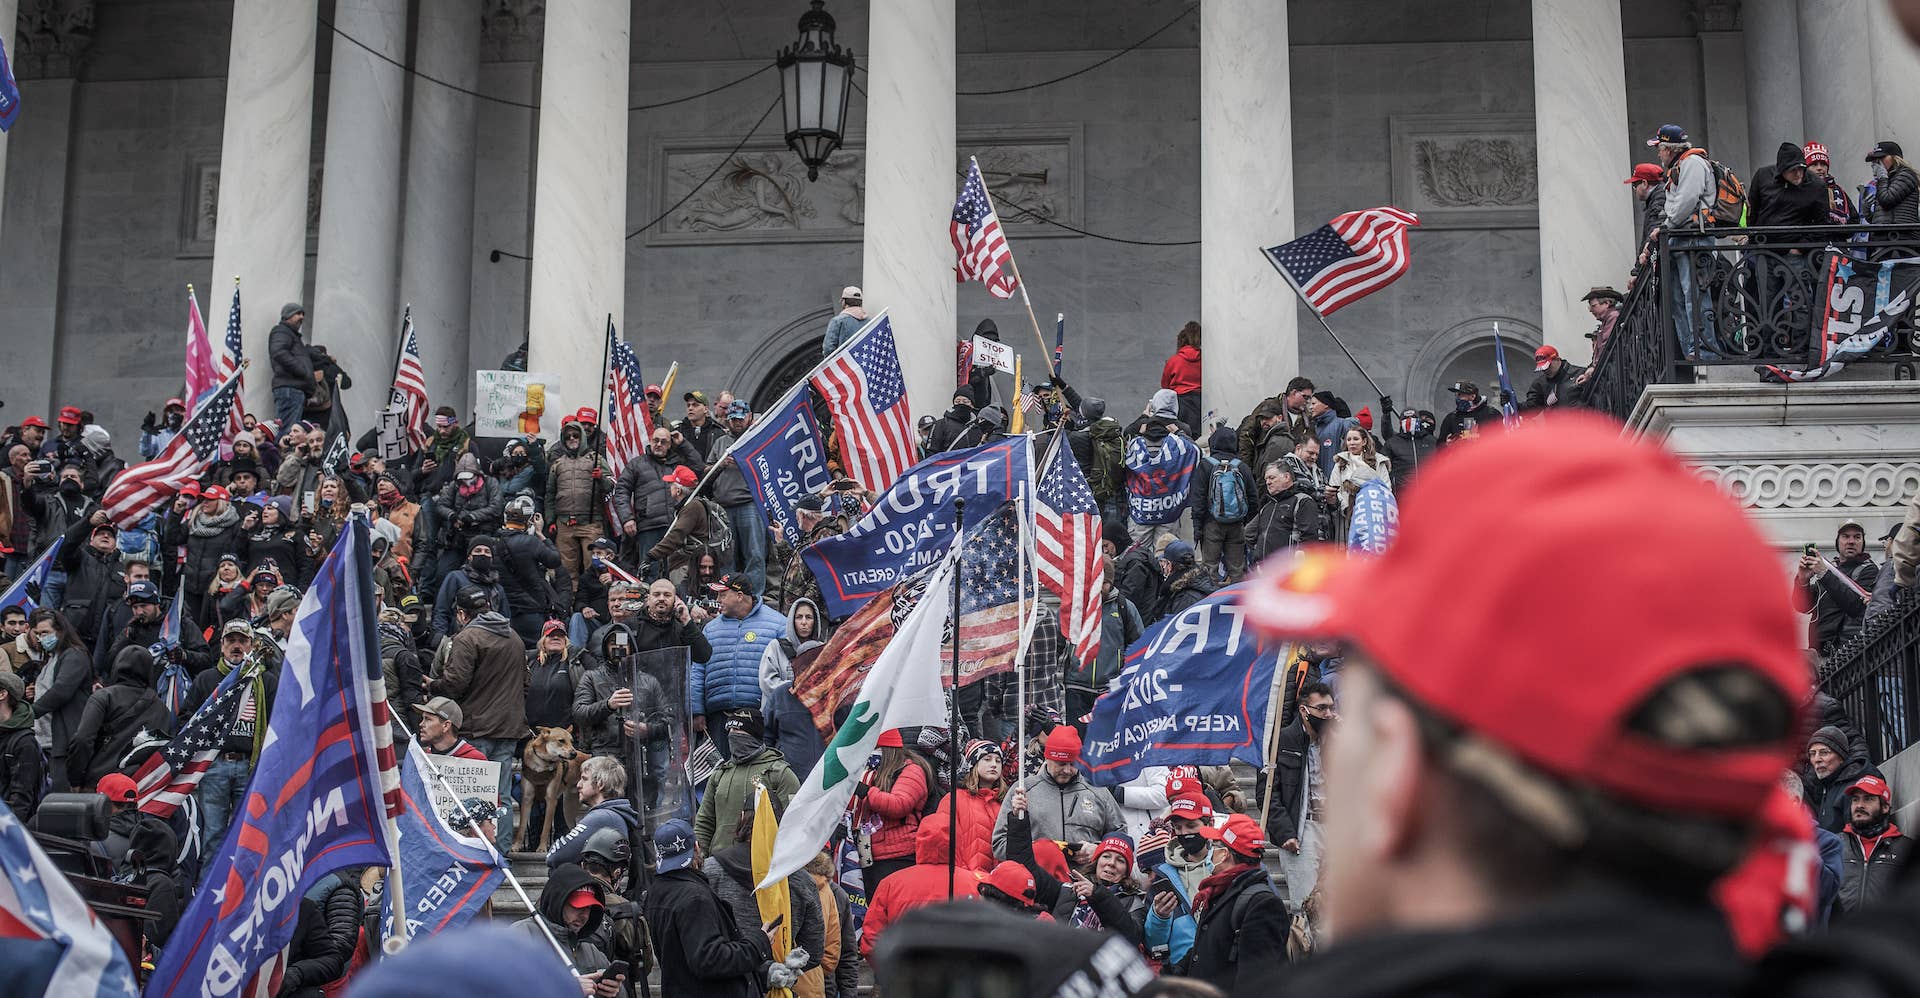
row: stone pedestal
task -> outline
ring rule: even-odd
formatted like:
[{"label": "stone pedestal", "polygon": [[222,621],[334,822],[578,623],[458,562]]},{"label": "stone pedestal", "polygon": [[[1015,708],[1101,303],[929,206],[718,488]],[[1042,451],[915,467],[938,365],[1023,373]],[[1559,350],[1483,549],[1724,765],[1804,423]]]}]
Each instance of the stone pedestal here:
[{"label": "stone pedestal", "polygon": [[548,409],[557,401],[567,412],[584,405],[600,409],[606,322],[610,313],[617,326],[623,322],[625,255],[630,28],[630,4],[624,0],[573,0],[549,6],[544,25],[529,312],[529,371],[558,374],[559,385],[548,387]]},{"label": "stone pedestal", "polygon": [[1801,135],[1771,135],[1768,157],[1761,164],[1773,163],[1773,151],[1781,141],[1819,141],[1829,147],[1838,177],[1863,179],[1866,168],[1861,159],[1875,142],[1874,72],[1865,34],[1871,24],[1870,15],[1876,0],[1802,0],[1799,10],[1799,38],[1805,132]]},{"label": "stone pedestal", "polygon": [[1619,0],[1532,0],[1533,50],[1537,149],[1542,328],[1544,342],[1573,357],[1586,357],[1593,321],[1581,297],[1590,287],[1614,283],[1635,251],[1635,208],[1629,188],[1621,183],[1632,168],[1622,149],[1627,135],[1624,56]]},{"label": "stone pedestal", "polygon": [[[958,287],[954,278],[955,254],[949,234],[949,222],[959,182],[956,173],[956,85],[955,0],[894,0],[871,6],[867,50],[860,55],[866,66],[866,146],[862,286],[869,312],[888,309],[915,417],[944,411],[955,388],[956,294],[990,296],[978,282]],[[1009,326],[1001,334],[1010,343],[1025,344],[1032,336]],[[840,289],[822,286],[813,300],[827,300]],[[823,284],[842,283],[823,273]]]},{"label": "stone pedestal", "polygon": [[[1776,148],[1781,141],[1801,142],[1807,137],[1803,115],[1798,0],[1743,0],[1740,13],[1744,50],[1750,163],[1754,168],[1774,163]],[[1742,174],[1743,183],[1752,174]]]},{"label": "stone pedestal", "polygon": [[[469,412],[469,328],[473,255],[477,99],[417,77],[412,77],[403,225],[401,231],[399,303],[411,305],[430,400],[436,405],[451,404],[464,415]],[[479,81],[480,23],[469,0],[420,0],[414,60],[420,73],[475,91]]]},{"label": "stone pedestal", "polygon": [[[1285,5],[1267,0],[1207,0],[1201,7],[1200,71],[1201,243],[1200,251],[1205,405],[1232,426],[1264,398],[1279,393],[1289,379],[1300,373],[1299,298],[1260,250],[1296,236],[1289,39]],[[1302,223],[1311,229],[1326,220],[1314,217]]]},{"label": "stone pedestal", "polygon": [[300,300],[305,278],[317,0],[234,0],[212,276],[205,287],[227,289],[238,274],[248,306],[244,336],[245,355],[252,361],[246,384],[247,409],[270,417],[272,410],[267,339],[283,302]]},{"label": "stone pedestal", "polygon": [[371,426],[374,413],[388,402],[399,323],[394,287],[399,245],[402,116],[406,77],[400,65],[406,53],[407,0],[338,0],[334,17],[340,32],[376,50],[385,60],[338,35],[333,38],[314,301],[307,328],[310,341],[326,345],[356,382],[340,397],[355,431]]}]

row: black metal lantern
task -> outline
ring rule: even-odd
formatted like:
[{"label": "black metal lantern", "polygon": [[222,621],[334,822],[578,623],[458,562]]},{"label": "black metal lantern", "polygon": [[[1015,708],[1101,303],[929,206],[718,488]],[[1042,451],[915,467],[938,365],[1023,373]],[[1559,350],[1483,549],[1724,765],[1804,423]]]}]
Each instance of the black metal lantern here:
[{"label": "black metal lantern", "polygon": [[842,143],[854,64],[853,52],[834,43],[835,20],[824,11],[824,0],[811,0],[811,9],[800,16],[798,42],[780,51],[776,63],[781,75],[786,142],[807,166],[809,180],[817,180],[819,168]]}]

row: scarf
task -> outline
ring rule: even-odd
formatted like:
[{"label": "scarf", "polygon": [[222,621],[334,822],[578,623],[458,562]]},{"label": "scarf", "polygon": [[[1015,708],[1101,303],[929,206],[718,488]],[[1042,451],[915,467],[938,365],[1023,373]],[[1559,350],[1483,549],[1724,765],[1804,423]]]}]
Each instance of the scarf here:
[{"label": "scarf", "polygon": [[469,483],[456,485],[459,496],[466,498],[471,497],[482,490],[485,480],[477,474]]},{"label": "scarf", "polygon": [[240,514],[235,504],[227,503],[220,514],[212,515],[207,514],[204,509],[198,510],[189,522],[190,536],[203,538],[217,535],[227,530],[240,520]]},{"label": "scarf", "polygon": [[1219,870],[1204,879],[1193,898],[1193,910],[1196,916],[1203,914],[1214,900],[1226,891],[1236,879],[1250,868],[1251,864],[1242,859],[1232,865]]},{"label": "scarf", "polygon": [[[255,715],[253,743],[250,753],[250,765],[257,764],[267,725],[267,710],[264,670],[258,656],[250,653],[238,666],[248,671],[243,674],[243,680],[249,683],[251,701]],[[216,661],[216,668],[222,679],[236,667],[222,656]]]}]

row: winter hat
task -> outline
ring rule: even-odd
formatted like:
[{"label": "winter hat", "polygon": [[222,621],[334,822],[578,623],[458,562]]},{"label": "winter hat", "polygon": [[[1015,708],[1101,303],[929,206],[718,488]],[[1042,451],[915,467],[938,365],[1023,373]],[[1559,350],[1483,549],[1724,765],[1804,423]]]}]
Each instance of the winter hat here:
[{"label": "winter hat", "polygon": [[1071,725],[1062,724],[1057,726],[1047,734],[1044,744],[1044,756],[1048,761],[1071,762],[1078,762],[1082,748],[1082,740],[1077,730]]},{"label": "winter hat", "polygon": [[1210,452],[1219,454],[1238,455],[1238,433],[1233,427],[1223,425],[1213,430],[1208,439],[1208,448]]},{"label": "winter hat", "polygon": [[970,772],[988,755],[1001,756],[1001,751],[999,746],[990,741],[982,739],[973,739],[966,744],[964,751],[965,771]]},{"label": "winter hat", "polygon": [[1178,406],[1176,393],[1171,390],[1163,388],[1155,392],[1151,398],[1149,409],[1149,415],[1157,418],[1170,419],[1178,419]]},{"label": "winter hat", "polygon": [[1049,838],[1038,838],[1032,844],[1035,865],[1063,884],[1071,880],[1071,866],[1059,841]]},{"label": "winter hat", "polygon": [[1006,425],[1006,418],[1005,413],[999,406],[989,405],[979,411],[977,419],[982,422],[994,427],[1002,427]]},{"label": "winter hat", "polygon": [[1848,756],[1847,738],[1844,732],[1836,726],[1828,725],[1817,729],[1810,738],[1808,744],[1809,748],[1816,744],[1824,744],[1843,759]]},{"label": "winter hat", "polygon": [[903,736],[898,728],[887,730],[881,733],[875,747],[887,747],[904,748]]},{"label": "winter hat", "polygon": [[1109,522],[1102,527],[1102,538],[1115,546],[1116,552],[1124,552],[1130,548],[1132,544],[1131,536],[1125,524],[1114,522]]},{"label": "winter hat", "polygon": [[302,314],[306,311],[303,306],[296,302],[290,302],[283,305],[280,311],[280,321],[285,322],[292,316],[296,314]]},{"label": "winter hat", "polygon": [[1093,861],[1097,864],[1102,854],[1109,852],[1116,852],[1120,854],[1128,867],[1132,867],[1134,862],[1134,845],[1130,837],[1123,833],[1117,832],[1110,834],[1103,839],[1096,848],[1093,854]]},{"label": "winter hat", "polygon": [[724,726],[728,733],[740,733],[757,740],[764,735],[764,723],[758,710],[750,709],[740,709],[726,712]]},{"label": "winter hat", "polygon": [[1164,818],[1156,818],[1149,822],[1137,848],[1137,864],[1142,872],[1151,872],[1153,868],[1165,861],[1165,851],[1172,841],[1172,833],[1170,822]]},{"label": "winter hat", "polygon": [[1097,422],[1105,416],[1107,405],[1105,399],[1089,396],[1083,396],[1079,407],[1081,416],[1089,423]]},{"label": "winter hat", "polygon": [[1313,393],[1312,398],[1319,401],[1323,404],[1330,408],[1334,408],[1338,399],[1331,390],[1322,389]]},{"label": "winter hat", "polygon": [[275,495],[267,498],[266,502],[278,511],[281,523],[283,526],[289,523],[292,517],[293,502],[291,496],[283,495]]},{"label": "winter hat", "polygon": [[1363,407],[1354,417],[1357,423],[1366,431],[1371,432],[1374,428],[1374,418],[1372,413],[1370,407]]},{"label": "winter hat", "polygon": [[1831,163],[1829,151],[1822,143],[1809,141],[1804,145],[1804,161],[1809,164],[1819,162]]}]

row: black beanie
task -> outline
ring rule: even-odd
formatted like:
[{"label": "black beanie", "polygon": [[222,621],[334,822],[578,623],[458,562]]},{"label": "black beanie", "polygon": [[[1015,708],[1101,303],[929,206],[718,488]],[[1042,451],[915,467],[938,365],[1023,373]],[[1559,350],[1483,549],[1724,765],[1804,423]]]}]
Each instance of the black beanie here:
[{"label": "black beanie", "polygon": [[1809,747],[1816,744],[1824,744],[1844,759],[1848,755],[1847,736],[1836,726],[1828,725],[1817,729],[1809,739]]}]

